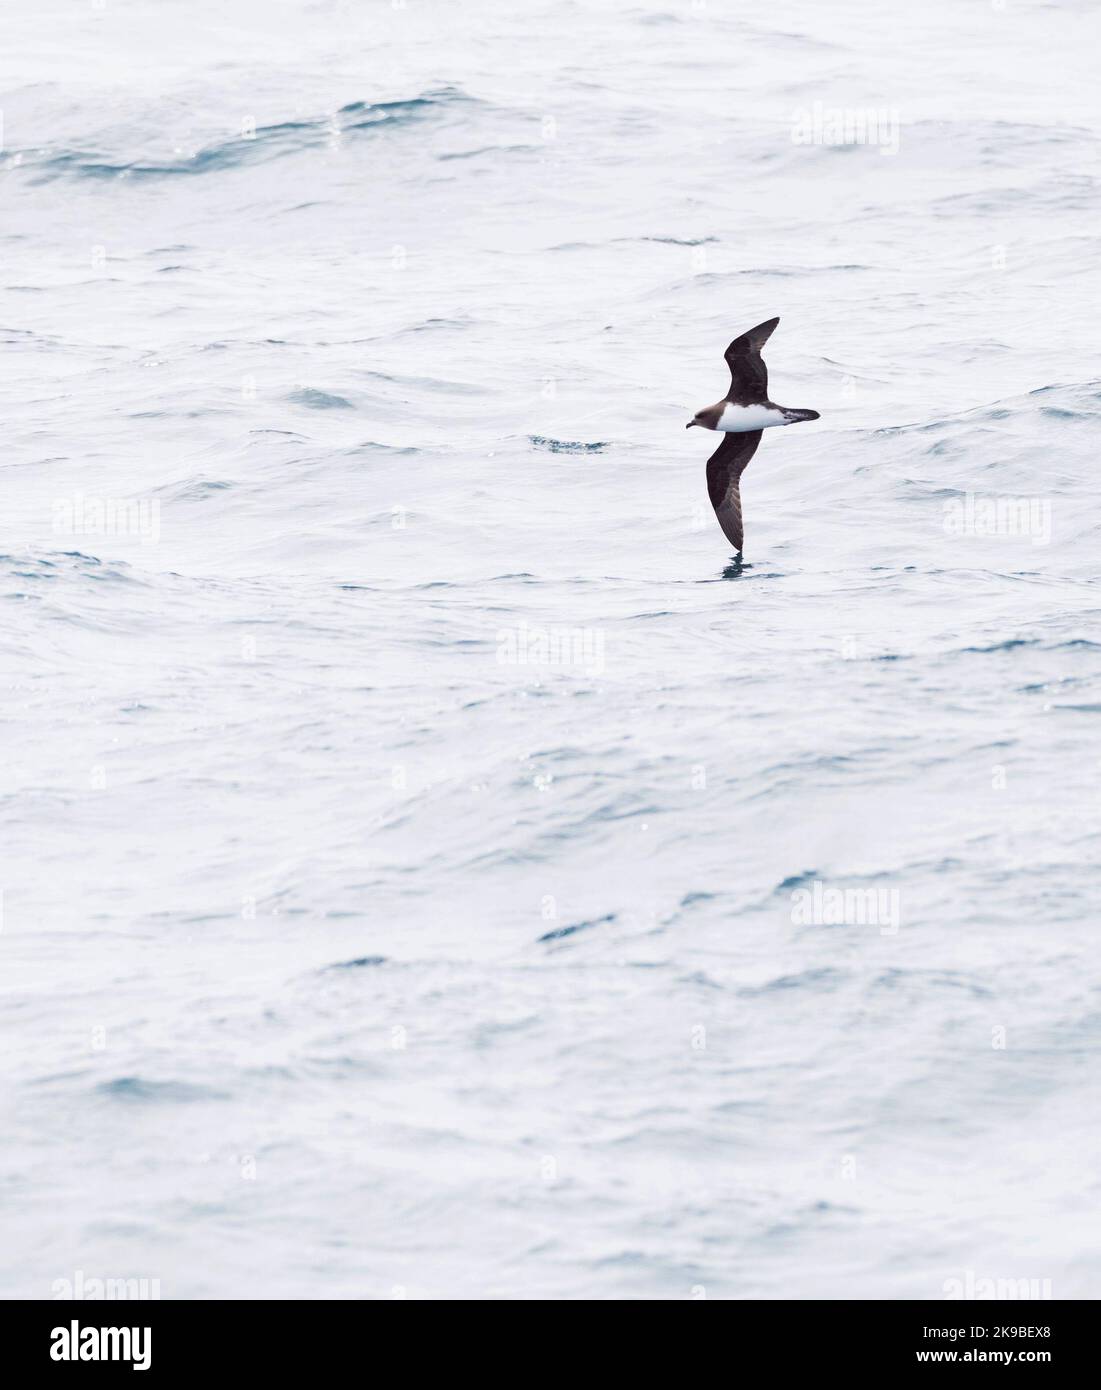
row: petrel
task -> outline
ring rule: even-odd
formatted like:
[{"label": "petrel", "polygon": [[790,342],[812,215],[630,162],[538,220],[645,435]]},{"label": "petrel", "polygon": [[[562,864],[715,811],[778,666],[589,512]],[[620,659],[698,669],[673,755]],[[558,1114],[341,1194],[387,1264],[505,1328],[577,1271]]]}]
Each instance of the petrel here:
[{"label": "petrel", "polygon": [[685,428],[696,426],[725,433],[724,439],[707,464],[707,481],[709,496],[724,534],[740,554],[743,542],[743,529],[739,485],[741,475],[756,451],[763,429],[821,418],[815,410],[780,407],[769,400],[767,390],[767,369],[759,353],[780,321],[775,317],[750,330],[731,342],[724,355],[731,372],[731,386],[724,399],[699,411]]}]

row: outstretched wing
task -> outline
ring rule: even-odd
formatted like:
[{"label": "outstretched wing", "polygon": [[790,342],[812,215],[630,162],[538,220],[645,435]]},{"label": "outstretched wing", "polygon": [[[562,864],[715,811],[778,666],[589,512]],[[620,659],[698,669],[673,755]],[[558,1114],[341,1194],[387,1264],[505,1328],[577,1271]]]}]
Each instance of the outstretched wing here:
[{"label": "outstretched wing", "polygon": [[738,552],[742,551],[743,531],[739,481],[742,473],[758,447],[762,430],[724,434],[723,441],[707,462],[707,480],[709,496],[724,534]]},{"label": "outstretched wing", "polygon": [[767,369],[760,355],[762,348],[780,321],[778,316],[759,325],[732,341],[724,355],[731,372],[731,383],[727,398],[732,403],[743,405],[759,403],[767,400]]}]

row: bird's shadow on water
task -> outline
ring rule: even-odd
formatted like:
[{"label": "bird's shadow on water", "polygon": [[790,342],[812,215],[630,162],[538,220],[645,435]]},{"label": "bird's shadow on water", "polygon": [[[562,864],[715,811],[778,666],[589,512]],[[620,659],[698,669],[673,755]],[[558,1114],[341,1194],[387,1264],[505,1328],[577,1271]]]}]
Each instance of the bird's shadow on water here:
[{"label": "bird's shadow on water", "polygon": [[740,552],[733,556],[724,569],[722,573],[722,579],[726,580],[735,579],[741,576],[745,570],[753,568],[744,561]]},{"label": "bird's shadow on water", "polygon": [[744,578],[744,580],[778,578],[784,577],[781,571],[755,570],[753,564],[746,562],[740,553],[731,558],[719,576],[712,579],[700,579],[694,582],[712,583]]}]

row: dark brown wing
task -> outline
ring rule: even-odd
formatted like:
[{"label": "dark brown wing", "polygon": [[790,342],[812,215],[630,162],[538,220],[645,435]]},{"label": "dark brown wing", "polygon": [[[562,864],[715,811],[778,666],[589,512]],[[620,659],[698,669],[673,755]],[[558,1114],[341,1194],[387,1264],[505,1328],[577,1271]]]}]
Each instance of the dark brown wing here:
[{"label": "dark brown wing", "polygon": [[726,398],[734,404],[747,405],[766,401],[768,384],[767,369],[760,355],[761,349],[780,321],[778,316],[759,325],[732,341],[724,355],[731,372],[731,385]]},{"label": "dark brown wing", "polygon": [[709,496],[724,534],[738,552],[742,551],[743,531],[739,481],[742,473],[758,447],[762,431],[756,431],[724,434],[723,442],[707,462],[707,479]]}]

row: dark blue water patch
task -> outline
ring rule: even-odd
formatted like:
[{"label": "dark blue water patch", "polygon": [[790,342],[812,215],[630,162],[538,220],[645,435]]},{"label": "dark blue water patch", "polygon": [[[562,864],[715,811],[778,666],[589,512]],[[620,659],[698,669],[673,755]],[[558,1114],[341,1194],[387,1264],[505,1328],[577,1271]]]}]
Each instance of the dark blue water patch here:
[{"label": "dark blue water patch", "polygon": [[[621,808],[617,804],[609,803],[598,808],[584,817],[578,824],[582,828],[602,826],[620,821],[632,819],[641,816],[656,817],[662,814],[662,808],[650,802],[641,806]],[[546,694],[550,695],[549,691],[528,690],[527,699]]]},{"label": "dark blue water patch", "polygon": [[[415,324],[410,324],[398,330],[399,335],[410,334],[417,334],[442,330],[455,329],[465,330],[477,321],[473,318],[468,316],[457,318],[432,317]],[[368,339],[363,341],[371,342],[378,341],[375,339]],[[389,378],[394,381],[398,378]]]},{"label": "dark blue water patch", "polygon": [[42,579],[53,580],[59,578],[59,573],[54,566],[46,562],[42,562],[41,568],[33,570],[19,569],[12,570],[12,577],[24,579]]},{"label": "dark blue water patch", "polygon": [[869,432],[874,436],[889,436],[931,432],[950,428],[956,422],[948,420],[934,420],[929,422],[877,427]]},{"label": "dark blue water patch", "polygon": [[[948,486],[932,486],[917,480],[908,478],[904,480],[905,486],[911,489],[911,495],[930,500],[940,498],[965,498],[967,494],[966,490]],[[892,567],[879,565],[871,567],[873,571],[883,571]],[[857,469],[857,471],[863,471],[876,467],[870,464]]]},{"label": "dark blue water patch", "polygon": [[679,238],[672,236],[656,236],[643,236],[639,238],[619,238],[615,240],[636,240],[686,247],[695,247],[703,245],[717,243],[719,239],[714,236],[708,236],[696,238]]},{"label": "dark blue water patch", "polygon": [[387,957],[376,955],[365,956],[341,962],[337,962],[323,968],[323,974],[330,971],[366,968],[384,965],[387,961]]},{"label": "dark blue water patch", "polygon": [[677,977],[676,983],[697,986],[711,990],[723,991],[725,986],[702,971],[693,971],[686,975]]},{"label": "dark blue water patch", "polygon": [[2,326],[0,330],[0,343],[7,344],[42,342],[55,347],[59,341],[55,336],[39,334],[29,329]]},{"label": "dark blue water patch", "polygon": [[455,106],[484,105],[481,99],[473,97],[454,85],[447,85],[442,87],[428,90],[418,97],[380,103],[354,102],[341,107],[338,114],[345,117],[361,118],[350,122],[348,128],[359,128],[365,125],[375,125],[381,122],[401,122],[419,118],[433,111]]},{"label": "dark blue water patch", "polygon": [[352,456],[362,453],[378,453],[395,456],[408,455],[415,455],[421,451],[414,445],[398,446],[379,443],[370,439],[341,452],[346,456]]},{"label": "dark blue water patch", "polygon": [[340,409],[354,409],[351,402],[343,397],[314,388],[302,387],[291,392],[284,398],[290,403],[317,410]]},{"label": "dark blue water patch", "polygon": [[986,647],[970,646],[960,649],[960,653],[971,654],[989,654],[1013,650],[1020,647],[1041,645],[1038,639],[1032,639],[1011,638]]},{"label": "dark blue water patch", "polygon": [[611,446],[606,442],[591,442],[565,441],[537,435],[528,435],[529,441],[536,448],[556,453],[571,453],[578,454],[602,452]]},{"label": "dark blue water patch", "polygon": [[438,162],[447,162],[471,159],[487,155],[495,157],[511,154],[526,153],[534,153],[543,149],[543,147],[529,144],[516,144],[514,145],[486,146],[471,150],[465,150],[443,153],[437,156]]},{"label": "dark blue water patch", "polygon": [[191,156],[160,162],[120,161],[101,153],[88,150],[70,150],[61,152],[30,166],[36,176],[32,181],[40,183],[66,177],[101,180],[125,179],[139,181],[179,177],[190,177],[257,164],[285,154],[300,152],[321,144],[326,137],[324,125],[319,122],[287,122],[257,130],[255,136],[241,136],[200,150]]},{"label": "dark blue water patch", "polygon": [[1044,405],[1039,408],[1039,413],[1050,418],[1065,419],[1088,419],[1093,418],[1093,413],[1084,411],[1077,411],[1062,407]]},{"label": "dark blue water patch", "polygon": [[706,902],[715,900],[719,895],[708,891],[699,890],[697,891],[692,891],[682,896],[679,905],[681,908],[692,906],[698,903]]},{"label": "dark blue water patch", "polygon": [[187,482],[176,484],[169,484],[153,489],[155,493],[164,494],[179,502],[194,501],[200,502],[208,500],[211,495],[224,490],[232,489],[236,484],[226,480],[208,479],[194,479]]},{"label": "dark blue water patch", "polygon": [[893,990],[911,985],[919,986],[923,991],[930,985],[965,991],[975,998],[990,998],[993,991],[965,974],[952,971],[921,970],[893,967],[884,971],[871,982],[871,989]]},{"label": "dark blue water patch", "polygon": [[783,1220],[766,1225],[756,1239],[769,1248],[774,1248],[783,1243],[790,1243],[797,1239],[805,1238],[813,1224],[825,1217],[836,1217],[849,1222],[854,1214],[858,1214],[860,1209],[855,1207],[819,1201],[798,1209],[791,1220]]},{"label": "dark blue water patch", "polygon": [[9,563],[20,566],[12,572],[20,578],[41,580],[76,574],[97,582],[123,582],[133,584],[145,584],[143,580],[136,578],[129,565],[123,561],[105,562],[96,556],[77,551],[69,552],[55,552],[55,560],[23,555],[19,557],[0,555],[0,564]]},{"label": "dark blue water patch", "polygon": [[774,892],[779,893],[793,890],[808,883],[812,883],[825,877],[820,870],[810,869],[785,878],[776,888]]},{"label": "dark blue water patch", "polygon": [[752,997],[794,990],[805,990],[828,991],[834,989],[848,977],[847,972],[843,972],[831,967],[820,967],[793,974],[779,976],[759,986],[742,986],[735,992],[742,997]]},{"label": "dark blue water patch", "polygon": [[124,1076],[98,1085],[95,1090],[102,1095],[129,1103],[175,1103],[229,1099],[227,1094],[209,1087],[176,1081],[154,1081],[136,1076]]},{"label": "dark blue water patch", "polygon": [[30,150],[22,152],[36,184],[63,178],[148,180],[192,176],[252,166],[281,157],[326,147],[335,133],[345,136],[406,127],[456,103],[475,101],[454,87],[444,87],[411,99],[381,103],[354,102],[341,108],[336,129],[328,117],[281,122],[204,147],[189,156],[161,161],[125,160],[91,149],[68,149],[51,154]]},{"label": "dark blue water patch", "polygon": [[612,913],[599,918],[568,925],[551,931],[537,938],[537,943],[548,942],[563,939],[589,929],[614,922],[618,914]]},{"label": "dark blue water patch", "polygon": [[[952,874],[965,867],[964,860],[948,855],[934,861],[919,861],[905,866],[908,871],[912,870],[922,872],[927,871],[934,874]],[[871,877],[889,877],[890,875],[882,873]]]},{"label": "dark blue water patch", "polygon": [[1034,388],[1028,392],[1028,396],[1038,396],[1047,394],[1056,391],[1061,391],[1067,389],[1067,383],[1051,383],[1039,388]]}]

